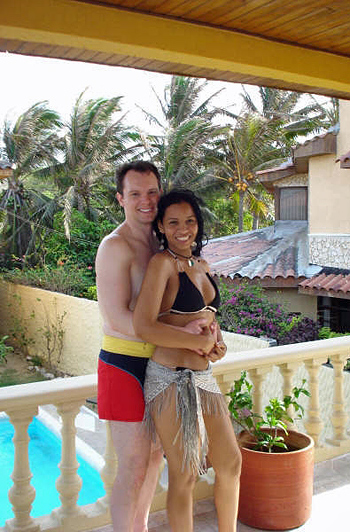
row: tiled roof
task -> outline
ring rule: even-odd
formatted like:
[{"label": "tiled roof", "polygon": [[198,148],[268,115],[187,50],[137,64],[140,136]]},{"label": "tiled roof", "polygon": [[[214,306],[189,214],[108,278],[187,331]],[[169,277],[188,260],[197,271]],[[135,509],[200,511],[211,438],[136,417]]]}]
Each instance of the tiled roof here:
[{"label": "tiled roof", "polygon": [[289,169],[294,169],[294,163],[291,157],[286,160],[286,161],[282,163],[278,166],[273,167],[262,170],[257,171],[256,174],[259,178],[264,176],[264,175],[269,173],[272,172]]},{"label": "tiled roof", "polygon": [[350,168],[350,151],[349,151],[335,160],[338,162],[342,163],[340,165],[341,168]]},{"label": "tiled roof", "polygon": [[350,298],[350,271],[346,271],[346,273],[341,272],[340,270],[331,272],[327,272],[326,268],[318,274],[309,279],[307,279],[300,283],[299,288],[299,292],[311,294],[338,297],[343,297],[345,296]]},{"label": "tiled roof", "polygon": [[333,135],[334,136],[338,135],[340,127],[339,123],[337,123],[326,131],[320,134],[316,135],[302,143],[301,143],[294,148],[294,150],[299,148],[316,142],[320,139],[324,139],[325,138],[329,135]]},{"label": "tiled roof", "polygon": [[308,170],[308,159],[313,156],[320,155],[324,155],[332,153],[336,153],[336,137],[339,131],[339,124],[337,124],[325,132],[315,136],[298,145],[293,148],[293,157],[288,159],[279,166],[255,172],[258,178],[268,189],[268,183],[274,181],[282,179],[296,173],[306,173]]},{"label": "tiled roof", "polygon": [[262,279],[284,279],[291,278],[298,279],[308,277],[308,259],[307,222],[293,221],[284,222],[278,221],[275,225],[258,230],[236,234],[211,240],[203,250],[203,256],[208,261],[211,271],[217,275],[231,278],[238,276],[253,279],[257,278]]}]

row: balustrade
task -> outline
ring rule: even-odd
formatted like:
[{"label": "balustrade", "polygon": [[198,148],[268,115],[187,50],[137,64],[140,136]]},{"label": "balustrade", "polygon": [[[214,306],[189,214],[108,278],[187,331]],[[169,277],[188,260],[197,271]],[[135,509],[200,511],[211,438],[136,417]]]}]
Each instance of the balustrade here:
[{"label": "balustrade", "polygon": [[[49,532],[63,532],[88,530],[106,524],[109,520],[108,504],[117,466],[117,462],[108,426],[104,459],[105,464],[101,471],[106,495],[87,507],[77,505],[81,481],[77,471],[75,440],[75,418],[86,399],[96,395],[96,375],[90,375],[30,384],[0,389],[0,411],[5,411],[15,429],[14,443],[15,451],[14,465],[12,477],[13,485],[8,495],[13,508],[14,518],[7,521],[5,527],[0,528],[0,532],[36,532],[42,530]],[[276,384],[273,380],[272,368],[278,368],[280,380],[277,384],[277,393],[283,394],[290,393],[294,385],[300,383],[300,372],[306,373],[307,385],[312,397],[305,402],[306,415],[304,425],[306,431],[314,438],[316,446],[316,460],[322,460],[350,451],[350,437],[347,431],[349,404],[345,404],[345,397],[349,397],[350,374],[343,372],[344,363],[350,356],[350,337],[334,339],[227,354],[225,358],[212,366],[223,393],[227,393],[242,370],[247,370],[254,387],[253,393],[254,409],[261,413],[267,395],[275,394]],[[35,497],[35,491],[32,485],[28,454],[28,427],[39,405],[54,404],[62,420],[62,455],[59,467],[61,472],[56,484],[62,505],[49,515],[37,518],[30,517],[31,507]],[[326,380],[326,388],[333,388],[332,411],[325,417],[325,407],[322,397],[323,389],[320,385],[320,371]],[[198,482],[197,496],[211,496],[213,488],[211,476]],[[165,502],[164,486],[159,486],[156,493],[154,509],[159,509]],[[322,367],[328,358],[332,361],[333,369]]]},{"label": "balustrade", "polygon": [[75,517],[80,515],[81,511],[77,504],[77,502],[82,483],[81,479],[77,473],[79,466],[76,455],[75,435],[76,437],[75,419],[84,401],[76,401],[72,403],[60,403],[57,407],[57,411],[62,420],[62,459],[59,465],[61,473],[56,482],[56,487],[62,504],[55,514],[58,519],[63,519],[67,517]]},{"label": "balustrade", "polygon": [[347,357],[347,353],[339,354],[338,353],[331,356],[331,360],[334,372],[334,382],[333,405],[332,426],[333,424],[333,438],[328,442],[332,444],[341,446],[348,439],[346,433],[346,427],[348,416],[345,411],[344,396],[344,375],[343,368]]},{"label": "balustrade", "polygon": [[308,434],[314,439],[315,445],[318,448],[320,444],[320,435],[324,424],[320,416],[319,386],[319,381],[318,377],[322,361],[313,359],[309,359],[304,363],[309,375],[308,383],[309,385],[310,399],[307,418],[304,424]]},{"label": "balustrade", "polygon": [[12,475],[13,485],[9,491],[9,499],[12,505],[15,517],[8,525],[8,530],[22,530],[28,532],[35,532],[41,529],[39,527],[30,516],[32,504],[35,498],[35,488],[30,484],[32,476],[29,465],[28,445],[29,441],[28,431],[28,427],[32,420],[39,410],[36,406],[15,411],[8,411],[9,418],[14,427],[15,432],[13,440],[15,453],[14,456],[14,467]]}]

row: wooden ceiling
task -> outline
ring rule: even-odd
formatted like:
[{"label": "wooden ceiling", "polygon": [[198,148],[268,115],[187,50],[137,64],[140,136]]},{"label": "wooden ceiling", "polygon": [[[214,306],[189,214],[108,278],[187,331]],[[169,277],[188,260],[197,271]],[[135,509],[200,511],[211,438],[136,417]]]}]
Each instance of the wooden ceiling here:
[{"label": "wooden ceiling", "polygon": [[105,0],[101,2],[89,0],[0,0],[0,50],[18,53],[132,67],[141,69],[286,88],[330,95],[350,99],[350,0],[293,0],[288,3],[284,0]]}]

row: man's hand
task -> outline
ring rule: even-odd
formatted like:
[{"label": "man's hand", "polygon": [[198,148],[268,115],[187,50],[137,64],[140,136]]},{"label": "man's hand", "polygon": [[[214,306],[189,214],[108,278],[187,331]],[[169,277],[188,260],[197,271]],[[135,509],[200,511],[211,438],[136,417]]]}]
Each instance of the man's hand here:
[{"label": "man's hand", "polygon": [[203,334],[203,330],[207,327],[207,323],[208,323],[206,318],[200,318],[190,322],[186,325],[183,328],[183,330],[189,333],[194,334]]}]

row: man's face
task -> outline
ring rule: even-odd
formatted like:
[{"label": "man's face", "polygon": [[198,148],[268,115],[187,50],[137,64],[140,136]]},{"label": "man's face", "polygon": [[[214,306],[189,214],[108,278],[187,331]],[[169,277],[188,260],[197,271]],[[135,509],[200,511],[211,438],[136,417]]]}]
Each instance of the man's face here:
[{"label": "man's face", "polygon": [[124,177],[123,186],[123,194],[117,193],[117,199],[120,205],[124,208],[125,216],[128,221],[134,220],[140,223],[151,223],[154,219],[157,213],[157,206],[160,195],[160,191],[157,178],[153,172],[141,173],[133,170],[129,170]]}]

